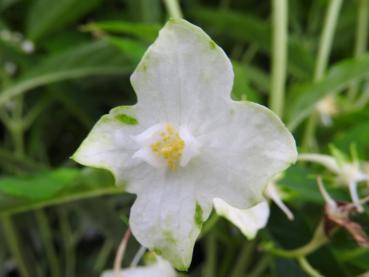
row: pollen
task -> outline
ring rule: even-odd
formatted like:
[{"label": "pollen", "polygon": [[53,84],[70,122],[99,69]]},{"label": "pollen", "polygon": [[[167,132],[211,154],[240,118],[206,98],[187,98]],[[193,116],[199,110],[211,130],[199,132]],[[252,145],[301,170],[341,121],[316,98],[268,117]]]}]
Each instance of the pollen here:
[{"label": "pollen", "polygon": [[185,145],[184,141],[182,140],[177,131],[171,124],[167,123],[164,128],[164,130],[160,134],[160,140],[150,145],[153,152],[159,157],[164,159],[167,165],[170,170],[175,171],[177,167],[178,162],[181,158]]}]

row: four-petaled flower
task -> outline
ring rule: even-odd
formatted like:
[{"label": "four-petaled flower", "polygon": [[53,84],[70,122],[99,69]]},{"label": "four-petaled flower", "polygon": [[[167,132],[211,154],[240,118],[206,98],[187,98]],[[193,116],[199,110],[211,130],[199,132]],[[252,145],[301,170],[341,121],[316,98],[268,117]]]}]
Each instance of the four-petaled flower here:
[{"label": "four-petaled flower", "polygon": [[199,28],[183,20],[171,19],[161,31],[157,40],[148,49],[131,78],[131,83],[137,94],[137,105],[129,107],[117,107],[100,119],[73,157],[78,162],[84,165],[108,169],[113,173],[117,184],[125,186],[126,191],[138,195],[130,213],[130,226],[134,235],[141,244],[168,259],[177,269],[186,270],[191,262],[193,248],[203,223],[209,216],[214,198],[220,198],[236,208],[248,208],[261,201],[263,190],[272,177],[287,167],[297,159],[295,140],[276,115],[263,106],[248,102],[234,102],[230,98],[233,80],[232,64],[223,51]]}]

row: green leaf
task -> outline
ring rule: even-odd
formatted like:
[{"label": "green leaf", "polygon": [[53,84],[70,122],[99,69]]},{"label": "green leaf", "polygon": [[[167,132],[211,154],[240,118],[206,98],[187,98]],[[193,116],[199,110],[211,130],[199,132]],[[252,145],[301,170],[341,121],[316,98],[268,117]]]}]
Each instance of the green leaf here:
[{"label": "green leaf", "polygon": [[[254,44],[264,52],[270,55],[271,39],[270,41],[271,35],[270,22],[261,20],[261,19],[253,15],[227,10],[219,10],[196,7],[190,10],[190,15],[200,22],[209,26],[208,28],[216,33],[216,34],[234,39],[241,42]],[[301,42],[304,38],[290,36],[288,44],[289,60],[288,59],[289,65],[288,69],[297,77],[306,79],[310,79],[314,65],[314,59],[312,53]]]},{"label": "green leaf", "polygon": [[236,100],[247,100],[255,102],[259,102],[260,98],[257,92],[252,88],[251,88],[249,80],[248,71],[245,66],[236,62],[233,62],[233,68],[235,76],[232,91],[232,98]]},{"label": "green leaf", "polygon": [[157,22],[160,20],[161,16],[161,1],[159,0],[125,0],[127,7],[128,12],[133,19],[138,21],[149,22]]},{"label": "green leaf", "polygon": [[[318,188],[316,180],[316,176],[322,174],[324,168],[320,166],[316,167],[319,171],[309,168],[303,167],[300,163],[290,167],[286,170],[282,179],[277,183],[286,193],[291,198],[292,202],[299,202],[303,201],[317,204],[322,205],[324,201]],[[329,190],[329,194],[336,199],[346,200],[348,195],[344,188],[325,188]]]},{"label": "green leaf", "polygon": [[27,34],[30,39],[35,40],[39,40],[40,38],[53,31],[62,29],[62,28],[78,19],[96,8],[103,0],[90,0],[86,1],[74,0],[60,0],[56,1],[42,0],[35,0],[29,11],[27,19]]},{"label": "green leaf", "polygon": [[[345,132],[339,132],[337,136],[333,139],[333,144],[339,148],[345,151],[349,151],[350,147],[354,144],[357,148],[360,155],[362,159],[365,159],[365,153],[368,153],[369,147],[369,123],[363,120],[357,123],[358,124],[353,123],[349,126],[346,127]],[[368,118],[365,119],[368,120]]]},{"label": "green leaf", "polygon": [[129,53],[129,56],[132,61],[132,62],[137,63],[139,62],[143,55],[147,47],[143,44],[131,39],[122,38],[113,36],[107,36],[105,39],[111,44],[122,50],[123,53]]},{"label": "green leaf", "polygon": [[5,10],[12,5],[15,4],[21,0],[3,0],[1,1],[0,2],[0,12],[1,12]]},{"label": "green leaf", "polygon": [[127,55],[115,47],[111,46],[105,42],[101,41],[99,42],[82,45],[48,57],[13,83],[12,83],[0,93],[0,106],[13,97],[17,96],[37,87],[48,84],[69,79],[75,79],[94,75],[113,74],[124,74],[130,72],[134,66]]},{"label": "green leaf", "polygon": [[268,22],[263,21],[257,17],[253,15],[232,11],[218,10],[199,7],[190,11],[190,15],[199,21],[207,25],[218,34],[220,34],[242,41],[255,43],[259,47],[263,49],[270,49],[270,28]]},{"label": "green leaf", "polygon": [[140,23],[136,23],[125,21],[107,21],[103,22],[99,22],[87,24],[83,28],[84,31],[90,31],[92,32],[101,31],[129,35],[142,39],[148,42],[152,42],[158,35],[160,27],[158,24]]},{"label": "green leaf", "polygon": [[360,59],[348,59],[333,66],[329,71],[325,78],[316,83],[310,83],[297,87],[292,93],[292,95],[298,95],[294,102],[291,102],[287,111],[287,125],[289,129],[294,130],[314,109],[316,104],[327,95],[336,93],[345,88],[354,81],[362,79],[369,76],[369,55],[360,56]]},{"label": "green leaf", "polygon": [[55,170],[43,171],[27,176],[23,176],[7,177],[0,179],[0,214],[12,214],[38,208],[90,197],[93,197],[102,195],[122,193],[124,188],[115,186],[111,174],[106,171],[94,169],[86,169],[82,170],[69,168]]},{"label": "green leaf", "polygon": [[73,181],[80,173],[78,169],[59,169],[58,170],[41,172],[35,175],[28,176],[6,177],[0,179],[0,192],[4,193],[10,196],[26,199],[33,200],[38,200],[52,197],[54,195],[64,187]]},{"label": "green leaf", "polygon": [[286,171],[284,176],[282,180],[278,183],[283,189],[287,191],[292,199],[301,200],[312,202],[319,204],[323,204],[323,199],[320,193],[317,185],[314,179],[308,177],[312,175],[312,171],[298,165],[294,165],[287,170]]}]

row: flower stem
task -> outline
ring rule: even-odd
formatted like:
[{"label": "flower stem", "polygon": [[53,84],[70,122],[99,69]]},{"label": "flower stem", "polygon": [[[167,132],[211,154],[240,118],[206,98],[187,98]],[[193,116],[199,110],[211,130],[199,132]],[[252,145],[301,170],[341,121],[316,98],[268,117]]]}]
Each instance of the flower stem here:
[{"label": "flower stem", "polygon": [[[326,71],[332,47],[333,39],[338,18],[339,14],[342,4],[342,0],[330,0],[330,1],[325,17],[323,29],[320,40],[317,58],[314,72],[313,81],[316,82],[322,79]],[[316,112],[313,113],[308,120],[305,131],[304,138],[303,148],[309,147],[314,139],[315,135],[316,123],[317,119]]]},{"label": "flower stem", "polygon": [[123,238],[118,248],[114,262],[114,276],[116,277],[120,277],[121,267],[122,262],[127,246],[131,233],[130,229],[128,228],[125,233],[124,232]]},{"label": "flower stem", "polygon": [[178,2],[178,0],[164,0],[164,3],[166,7],[167,11],[170,16],[170,17],[175,18],[183,18],[183,15],[180,6]]},{"label": "flower stem", "polygon": [[[10,216],[5,216],[1,217],[2,221],[4,232],[5,237],[8,242],[9,248],[16,262],[19,272],[20,276],[25,277],[31,276],[27,268],[26,263],[23,256],[21,247],[16,228]],[[14,150],[15,157],[21,159],[24,155],[24,149],[23,130],[19,124],[20,124],[22,118],[23,108],[23,97],[19,97],[16,102],[11,119],[9,126],[12,127],[9,129],[11,133],[14,145]]]},{"label": "flower stem", "polygon": [[130,267],[136,267],[141,259],[142,257],[145,253],[147,249],[146,247],[142,246],[140,248],[135,255],[130,265]]},{"label": "flower stem", "polygon": [[22,250],[17,236],[17,231],[12,220],[9,216],[4,216],[0,219],[2,219],[2,223],[5,237],[7,242],[8,242],[9,248],[14,258],[21,277],[29,277],[31,276],[27,268],[26,263],[23,258]]},{"label": "flower stem", "polygon": [[251,242],[246,242],[244,246],[243,247],[232,272],[231,277],[244,276],[245,272],[249,265],[249,264],[252,260],[252,254],[255,248],[255,241],[249,241]]},{"label": "flower stem", "polygon": [[355,56],[357,57],[365,53],[367,47],[368,29],[368,15],[369,1],[367,0],[359,0],[358,3],[358,11],[357,9],[358,14],[357,21],[358,19],[356,33],[355,52]]},{"label": "flower stem", "polygon": [[298,261],[302,269],[308,274],[312,277],[324,277],[324,276],[320,274],[317,270],[312,267],[305,257],[300,257],[299,256]]},{"label": "flower stem", "polygon": [[48,262],[50,266],[51,276],[56,277],[60,277],[61,275],[61,270],[60,266],[55,249],[53,244],[51,232],[47,217],[44,211],[42,210],[39,210],[35,211],[36,220],[40,230],[41,237],[43,241],[46,253],[46,255]]},{"label": "flower stem", "polygon": [[341,6],[342,4],[342,0],[330,0],[329,6],[326,14],[323,29],[320,40],[318,54],[314,74],[314,81],[319,81],[324,75],[328,64],[329,58],[331,52],[333,39]]},{"label": "flower stem", "polygon": [[[368,17],[369,0],[358,0],[357,13],[356,34],[355,42],[354,57],[358,57],[365,53],[367,47],[368,31]],[[354,82],[349,89],[348,96],[351,101],[355,100],[357,95],[358,89],[358,83]]]},{"label": "flower stem", "polygon": [[64,269],[65,275],[63,276],[74,277],[75,275],[76,260],[75,253],[76,237],[72,230],[68,217],[68,212],[64,209],[59,209],[59,215],[60,227],[63,238],[65,253],[65,262]]},{"label": "flower stem", "polygon": [[324,231],[324,223],[325,222],[321,221],[315,231],[313,237],[310,242],[303,246],[296,249],[291,250],[287,250],[272,248],[268,247],[267,250],[273,254],[286,258],[298,258],[306,256],[310,254],[315,251],[323,245],[328,242],[328,239]]},{"label": "flower stem", "polygon": [[201,232],[198,238],[198,240],[199,240],[204,237],[207,233],[213,229],[213,228],[217,223],[219,219],[219,216],[215,213],[213,213],[210,218],[206,221],[202,228]]},{"label": "flower stem", "polygon": [[207,256],[206,257],[206,263],[204,267],[202,276],[207,277],[211,277],[216,276],[216,271],[217,257],[216,259],[217,251],[216,241],[215,234],[211,233],[207,236],[205,244]]},{"label": "flower stem", "polygon": [[286,74],[287,50],[287,38],[288,18],[287,20],[288,7],[287,0],[272,0],[273,10],[273,17],[272,58],[271,86],[270,103],[271,108],[278,116],[282,117],[283,113],[285,88]]},{"label": "flower stem", "polygon": [[101,273],[106,266],[108,260],[110,255],[114,248],[114,244],[113,243],[110,239],[106,239],[100,251],[99,252],[98,256],[96,259],[94,267],[94,272],[98,274]]},{"label": "flower stem", "polygon": [[270,264],[271,260],[271,257],[268,255],[264,255],[257,264],[254,269],[251,273],[246,276],[250,277],[254,277],[263,276],[262,273],[267,269]]}]

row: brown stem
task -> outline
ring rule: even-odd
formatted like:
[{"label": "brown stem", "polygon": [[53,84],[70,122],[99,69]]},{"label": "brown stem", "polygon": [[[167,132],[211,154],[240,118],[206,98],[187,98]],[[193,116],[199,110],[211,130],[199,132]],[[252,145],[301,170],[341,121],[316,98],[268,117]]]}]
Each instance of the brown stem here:
[{"label": "brown stem", "polygon": [[131,234],[129,227],[124,234],[124,235],[120,244],[117,251],[114,263],[114,276],[116,277],[120,277],[121,266],[125,251]]}]

